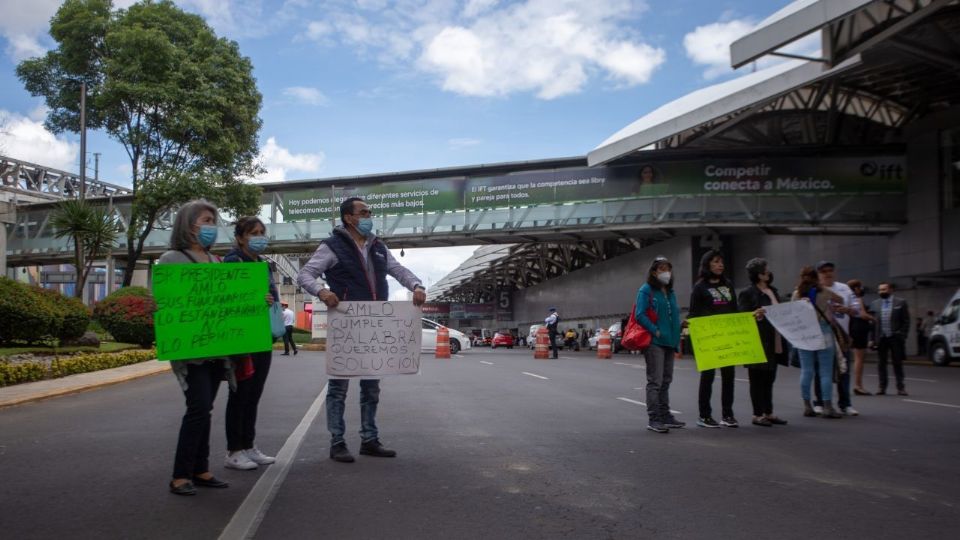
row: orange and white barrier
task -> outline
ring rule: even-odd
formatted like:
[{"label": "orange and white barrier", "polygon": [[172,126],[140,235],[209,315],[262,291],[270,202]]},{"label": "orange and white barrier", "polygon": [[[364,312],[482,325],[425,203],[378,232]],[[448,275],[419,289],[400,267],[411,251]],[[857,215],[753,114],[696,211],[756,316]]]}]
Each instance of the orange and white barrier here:
[{"label": "orange and white barrier", "polygon": [[597,346],[597,359],[612,359],[612,341],[608,330],[601,330]]},{"label": "orange and white barrier", "polygon": [[440,326],[436,333],[436,339],[435,358],[440,359],[451,359],[450,344],[449,331],[445,326]]},{"label": "orange and white barrier", "polygon": [[540,327],[536,334],[536,338],[534,356],[535,359],[549,359],[549,355],[550,347],[548,330],[544,327]]}]

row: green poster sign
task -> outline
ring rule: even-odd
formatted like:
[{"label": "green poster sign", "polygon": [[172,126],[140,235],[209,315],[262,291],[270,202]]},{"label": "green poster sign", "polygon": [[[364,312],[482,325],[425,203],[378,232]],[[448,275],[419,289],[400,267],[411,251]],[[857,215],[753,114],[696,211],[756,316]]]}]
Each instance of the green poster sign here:
[{"label": "green poster sign", "polygon": [[158,307],[154,317],[158,360],[179,360],[205,358],[266,351],[272,347],[269,312],[264,298],[268,293],[268,263],[230,263],[226,264],[170,264],[156,265],[153,269],[153,293]]},{"label": "green poster sign", "polygon": [[757,324],[753,313],[740,313],[691,318],[688,321],[698,371],[728,366],[767,362],[760,339]]},{"label": "green poster sign", "polygon": [[325,187],[312,190],[289,192],[282,194],[284,220],[291,221],[335,219],[339,220],[339,207],[341,202],[351,197],[361,197],[376,214],[412,214],[461,209],[463,205],[463,179],[451,178],[451,179],[396,182]]},{"label": "green poster sign", "polygon": [[315,190],[283,193],[283,214],[286,221],[316,220],[338,218],[339,203],[348,197],[361,197],[380,215],[418,214],[424,212],[475,210],[684,195],[784,194],[836,194],[905,193],[906,181],[905,159],[901,156],[873,156],[860,157],[785,157],[737,159],[699,159],[680,161],[651,161],[647,163],[608,167],[579,167],[527,172],[496,176],[481,176],[319,188]]}]

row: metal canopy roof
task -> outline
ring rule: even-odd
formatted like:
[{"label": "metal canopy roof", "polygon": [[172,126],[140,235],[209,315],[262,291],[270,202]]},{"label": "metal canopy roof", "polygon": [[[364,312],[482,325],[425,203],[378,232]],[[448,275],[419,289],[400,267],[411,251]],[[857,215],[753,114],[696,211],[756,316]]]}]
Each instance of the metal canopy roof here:
[{"label": "metal canopy roof", "polygon": [[637,120],[610,137],[588,154],[588,164],[592,166],[603,164],[641,149],[681,132],[774,99],[778,96],[847,70],[860,63],[860,57],[856,56],[831,69],[818,62],[794,60],[715,85],[698,90],[665,105]]},{"label": "metal canopy roof", "polygon": [[[602,164],[646,149],[709,148],[837,147],[878,144],[904,144],[902,128],[917,119],[960,104],[960,0],[893,0],[873,2],[823,27],[829,61],[791,61],[691,93],[645,116],[619,131],[587,155],[589,165]],[[820,3],[804,1],[790,5],[795,10]],[[829,69],[829,62],[839,62]]]},{"label": "metal canopy roof", "polygon": [[750,33],[733,42],[730,47],[731,65],[737,68],[757,59],[822,28],[832,22],[877,0],[797,0],[764,20]]}]

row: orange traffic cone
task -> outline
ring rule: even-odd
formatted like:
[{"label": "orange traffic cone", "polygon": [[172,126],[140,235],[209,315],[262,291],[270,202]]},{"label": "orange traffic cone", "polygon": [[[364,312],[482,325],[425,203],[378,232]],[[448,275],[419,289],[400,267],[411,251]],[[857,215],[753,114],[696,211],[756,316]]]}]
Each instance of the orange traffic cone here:
[{"label": "orange traffic cone", "polygon": [[612,359],[612,345],[609,331],[605,330],[601,330],[601,332],[598,340],[597,349],[597,359]]},{"label": "orange traffic cone", "polygon": [[435,358],[440,359],[451,359],[449,331],[445,326],[440,326],[437,331],[436,336]]},{"label": "orange traffic cone", "polygon": [[549,337],[547,327],[540,327],[536,334],[536,340],[534,356],[535,359],[549,359]]}]

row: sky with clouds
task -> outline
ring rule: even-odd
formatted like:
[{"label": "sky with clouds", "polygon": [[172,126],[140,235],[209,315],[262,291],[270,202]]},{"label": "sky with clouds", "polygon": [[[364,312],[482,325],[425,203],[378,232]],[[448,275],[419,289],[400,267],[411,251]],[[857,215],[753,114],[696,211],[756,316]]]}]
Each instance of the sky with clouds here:
[{"label": "sky with clouds", "polygon": [[[219,35],[237,41],[243,54],[251,57],[263,100],[260,162],[265,171],[258,181],[272,182],[582,155],[633,120],[686,93],[735,75],[728,66],[728,43],[786,4],[785,0],[175,0],[183,9],[202,15]],[[46,111],[41,100],[30,96],[15,76],[16,62],[42,53],[54,44],[47,33],[49,20],[59,6],[60,0],[0,0],[0,154],[71,171],[79,170],[77,135],[52,135],[42,127]],[[88,134],[88,153],[101,152],[100,178],[129,186],[129,162],[121,146],[97,132]],[[459,253],[443,264],[455,266],[464,256]],[[430,271],[434,282],[451,269]],[[132,0],[114,0],[114,6],[127,7]]]}]

